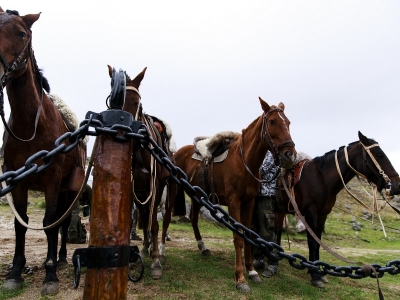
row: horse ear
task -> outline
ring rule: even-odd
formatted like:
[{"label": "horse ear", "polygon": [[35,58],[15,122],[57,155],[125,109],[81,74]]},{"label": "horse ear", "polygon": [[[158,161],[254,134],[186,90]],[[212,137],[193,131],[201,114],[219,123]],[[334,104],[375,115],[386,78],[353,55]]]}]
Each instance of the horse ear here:
[{"label": "horse ear", "polygon": [[110,78],[112,78],[113,70],[113,68],[109,65],[107,65],[109,73]]},{"label": "horse ear", "polygon": [[140,86],[142,80],[143,80],[145,73],[147,69],[147,67],[145,67],[132,81],[135,86],[138,87]]},{"label": "horse ear", "polygon": [[278,107],[282,109],[283,112],[285,108],[285,106],[281,101],[278,105]]},{"label": "horse ear", "polygon": [[268,112],[271,108],[260,96],[259,99],[259,100],[262,108],[264,112]]},{"label": "horse ear", "polygon": [[4,11],[0,5],[0,12],[4,12]]},{"label": "horse ear", "polygon": [[39,19],[41,13],[37,14],[30,14],[23,16],[22,17],[23,21],[29,29],[33,24],[33,23]]},{"label": "horse ear", "polygon": [[359,130],[358,132],[358,136],[360,141],[364,144],[366,144],[363,142],[368,140],[368,138],[367,137],[363,135]]}]

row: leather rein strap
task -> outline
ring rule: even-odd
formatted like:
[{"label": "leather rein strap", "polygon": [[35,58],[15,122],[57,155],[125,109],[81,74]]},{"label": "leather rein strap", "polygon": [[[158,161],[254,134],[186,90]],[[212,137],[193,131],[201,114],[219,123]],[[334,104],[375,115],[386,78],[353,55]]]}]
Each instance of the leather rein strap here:
[{"label": "leather rein strap", "polygon": [[22,57],[25,53],[25,50],[28,48],[29,56],[31,60],[34,72],[38,72],[36,61],[34,56],[32,47],[28,47],[30,45],[32,34],[23,48],[13,62],[9,64],[6,60],[3,53],[0,50],[0,56],[1,60],[6,68],[4,73],[1,78],[0,97],[0,115],[4,126],[7,132],[14,138],[20,141],[25,142],[31,141],[35,138],[36,134],[37,126],[43,102],[43,89],[42,78],[40,81],[41,101],[36,114],[34,126],[34,132],[30,139],[22,139],[16,136],[12,131],[8,125],[5,119],[4,110],[4,98],[3,89],[11,81],[9,77],[12,72],[22,69],[27,67],[28,59],[22,61]]}]

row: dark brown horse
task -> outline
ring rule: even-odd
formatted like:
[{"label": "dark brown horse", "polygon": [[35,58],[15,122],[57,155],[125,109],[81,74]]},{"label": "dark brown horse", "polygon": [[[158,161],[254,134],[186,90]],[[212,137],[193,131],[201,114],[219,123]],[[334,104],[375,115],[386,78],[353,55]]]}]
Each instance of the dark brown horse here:
[{"label": "dark brown horse", "polygon": [[[346,147],[342,147],[337,151],[333,150],[322,156],[317,157],[311,160],[306,160],[302,170],[300,179],[294,187],[295,200],[300,211],[313,232],[320,239],[327,217],[335,203],[337,194],[344,188],[343,181],[346,185],[357,173],[377,186],[377,190],[380,191],[389,187],[389,181],[391,185],[390,195],[400,194],[400,182],[399,175],[395,170],[387,157],[376,141],[366,137],[359,132],[359,141],[350,144]],[[293,213],[293,206],[288,203],[289,199],[285,191],[282,191],[283,197],[283,203],[278,204],[280,211],[278,210],[275,219],[278,243],[280,244],[281,238],[283,219],[285,213]],[[307,232],[309,252],[309,260],[314,261],[319,260],[320,256],[319,254],[320,244]],[[327,282],[325,277],[311,271],[311,280],[312,284],[318,287],[323,287],[323,282]],[[338,167],[335,161],[335,156],[337,157]],[[346,152],[348,159],[346,162]]]},{"label": "dark brown horse", "polygon": [[[133,187],[133,198],[139,211],[141,224],[143,227],[143,247],[141,251],[141,256],[148,256],[151,243],[151,254],[152,258],[151,275],[153,279],[158,279],[162,277],[162,269],[158,247],[158,237],[159,225],[157,219],[157,211],[160,204],[163,191],[169,176],[168,170],[156,163],[149,151],[142,149],[138,143],[135,143],[133,152],[132,165]],[[153,116],[143,113],[142,108],[139,87],[144,77],[146,68],[133,79],[126,75],[126,96],[123,110],[127,111],[132,114],[135,119],[142,122],[146,125],[153,140],[172,158],[170,143],[172,136],[171,129],[167,123]],[[112,67],[108,65],[110,78],[112,75]]]},{"label": "dark brown horse", "polygon": [[[208,172],[208,178],[197,175],[203,172],[204,163],[192,158],[195,151],[194,145],[188,145],[181,148],[174,154],[175,164],[186,173],[192,185],[201,187],[208,194],[213,193],[207,187],[214,183],[212,187],[220,205],[228,205],[229,215],[238,222],[249,228],[251,227],[251,220],[255,197],[259,191],[260,185],[260,176],[259,169],[268,149],[272,152],[276,158],[280,157],[282,166],[290,168],[294,164],[296,157],[296,151],[290,135],[289,127],[290,123],[284,112],[284,104],[280,102],[279,106],[270,106],[260,98],[261,107],[263,111],[262,115],[253,121],[241,134],[231,135],[234,139],[226,146],[229,150],[226,159],[213,165],[213,171]],[[244,276],[244,270],[242,262],[242,252],[244,246],[245,264],[250,279],[256,282],[262,282],[254,269],[252,261],[251,247],[238,235],[234,234],[234,244],[236,256],[235,279],[237,289],[244,292],[251,291]],[[192,201],[192,207],[190,215],[195,237],[199,248],[205,256],[210,254],[203,241],[198,226],[198,218],[200,206]],[[165,213],[161,248],[165,243],[165,234],[171,219],[172,203],[176,195],[182,195],[182,188],[177,191],[177,185],[173,181],[170,185],[170,202]],[[209,180],[212,175],[214,180]],[[177,198],[177,202],[182,200]]]},{"label": "dark brown horse", "polygon": [[[53,151],[55,140],[68,131],[60,113],[43,89],[49,92],[49,84],[38,69],[32,48],[32,36],[31,27],[39,18],[40,14],[31,14],[20,17],[17,11],[9,11],[5,12],[0,7],[0,68],[1,90],[6,87],[12,118],[8,129],[9,137],[5,140],[4,157],[4,166],[6,171],[16,170],[24,166],[27,159],[34,154],[41,150]],[[78,166],[82,167],[86,158],[86,148],[75,148],[66,154],[59,154],[54,157],[50,166],[41,173],[22,180],[16,188],[11,192],[17,212],[27,224],[28,220],[27,211],[28,190],[36,190],[45,192],[46,210],[43,221],[43,226],[49,226],[58,220],[72,202],[78,192],[69,190],[68,184],[72,174]],[[42,290],[43,294],[53,294],[58,292],[58,279],[56,273],[57,264],[66,262],[66,234],[63,235],[61,247],[59,253],[59,261],[57,262],[57,249],[59,225],[45,231],[48,243],[48,250],[46,259],[44,264],[46,272]],[[9,290],[19,288],[22,282],[21,272],[26,262],[25,253],[25,236],[27,228],[22,225],[15,218],[15,224],[16,245],[12,268],[2,287]],[[67,232],[70,217],[62,222],[64,232]],[[43,161],[35,161],[39,166],[43,165]]]}]

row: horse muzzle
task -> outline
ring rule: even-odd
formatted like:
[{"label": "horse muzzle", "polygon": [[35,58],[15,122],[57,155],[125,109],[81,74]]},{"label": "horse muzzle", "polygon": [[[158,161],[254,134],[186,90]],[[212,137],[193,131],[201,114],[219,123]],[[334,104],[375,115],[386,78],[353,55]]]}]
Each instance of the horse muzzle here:
[{"label": "horse muzzle", "polygon": [[280,154],[281,158],[281,167],[288,169],[292,168],[296,163],[297,153],[294,147],[288,147],[284,149],[283,149]]}]

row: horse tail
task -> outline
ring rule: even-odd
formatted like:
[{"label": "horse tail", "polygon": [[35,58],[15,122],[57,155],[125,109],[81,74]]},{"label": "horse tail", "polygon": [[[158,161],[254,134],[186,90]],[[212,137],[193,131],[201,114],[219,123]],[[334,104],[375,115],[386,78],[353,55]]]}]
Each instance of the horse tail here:
[{"label": "horse tail", "polygon": [[184,191],[182,187],[179,187],[177,192],[174,204],[174,215],[177,216],[185,216],[186,214],[186,209],[185,196]]}]

